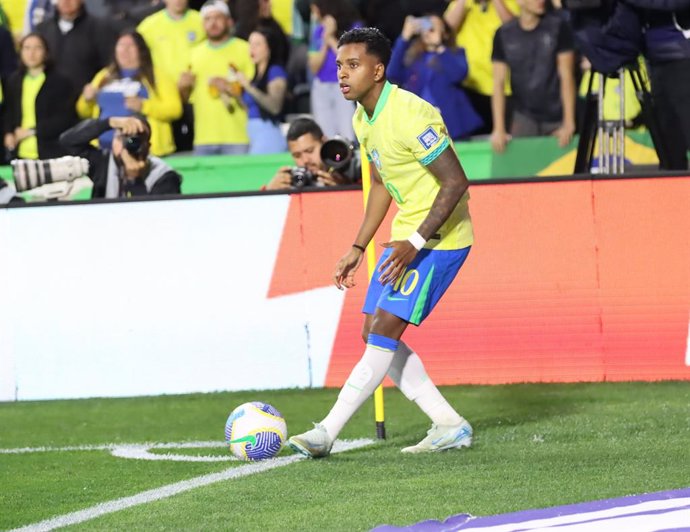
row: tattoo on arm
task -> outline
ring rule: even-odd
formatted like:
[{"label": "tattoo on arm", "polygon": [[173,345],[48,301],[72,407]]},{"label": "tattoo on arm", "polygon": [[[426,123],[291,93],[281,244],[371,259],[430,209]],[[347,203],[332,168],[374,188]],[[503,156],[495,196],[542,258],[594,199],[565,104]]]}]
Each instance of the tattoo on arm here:
[{"label": "tattoo on arm", "polygon": [[439,181],[441,187],[435,199],[427,216],[418,229],[421,236],[428,240],[433,235],[437,232],[450,216],[470,184],[451,144],[435,161],[427,167]]}]

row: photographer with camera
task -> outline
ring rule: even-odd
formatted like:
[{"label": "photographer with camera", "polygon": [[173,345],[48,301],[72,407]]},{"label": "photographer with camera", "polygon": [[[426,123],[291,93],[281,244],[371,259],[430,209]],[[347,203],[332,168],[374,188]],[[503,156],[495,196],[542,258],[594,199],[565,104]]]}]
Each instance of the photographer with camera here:
[{"label": "photographer with camera", "polygon": [[[129,116],[127,117],[111,117],[107,119],[87,119],[61,134],[60,140],[64,147],[73,154],[88,160],[89,166],[88,176],[93,182],[92,198],[117,198],[147,195],[180,194],[182,177],[160,158],[150,155],[150,147],[151,127],[143,116]],[[116,130],[110,150],[100,150],[91,145],[92,141],[110,129]]]},{"label": "photographer with camera", "polygon": [[283,190],[306,187],[318,187],[356,184],[361,181],[361,165],[357,154],[349,142],[338,138],[329,140],[325,136],[320,126],[312,118],[297,118],[291,124],[286,135],[288,148],[296,166],[283,166],[262,190]]}]

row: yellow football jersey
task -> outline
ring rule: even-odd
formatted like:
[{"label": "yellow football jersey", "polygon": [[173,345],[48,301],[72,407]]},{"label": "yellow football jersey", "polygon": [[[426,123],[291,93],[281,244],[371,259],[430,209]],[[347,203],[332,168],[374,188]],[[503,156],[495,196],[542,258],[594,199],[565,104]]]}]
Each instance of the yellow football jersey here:
[{"label": "yellow football jersey", "polygon": [[[428,214],[440,188],[438,180],[427,168],[446,148],[453,149],[444,123],[438,110],[421,98],[387,81],[371,118],[360,104],[353,117],[353,126],[360,143],[364,148],[370,163],[375,166],[386,188],[396,202],[399,211],[394,218],[392,229],[392,240],[404,240],[417,230]],[[465,194],[449,218],[434,237],[427,242],[426,248],[445,250],[460,249],[473,244],[473,230],[468,208],[469,193]]]},{"label": "yellow football jersey", "polygon": [[200,44],[192,52],[192,71],[196,76],[196,82],[190,98],[194,109],[195,145],[232,144],[249,144],[249,139],[247,130],[248,120],[247,111],[241,103],[235,100],[228,109],[215,90],[209,88],[209,80],[214,77],[229,77],[230,65],[250,80],[254,77],[255,68],[249,53],[249,46],[246,40],[233,37],[220,46],[213,46],[207,41]]},{"label": "yellow football jersey", "polygon": [[[464,48],[469,68],[467,78],[463,81],[463,85],[481,94],[490,96],[493,91],[493,69],[491,59],[494,35],[502,23],[492,1],[481,2],[476,0],[466,2],[466,10],[465,19],[457,35],[456,41],[458,46]],[[516,16],[519,12],[519,7],[515,0],[505,0],[506,8]],[[510,94],[510,86],[506,81],[506,94]],[[456,2],[452,1],[449,5],[447,11],[451,10]]]},{"label": "yellow football jersey", "polygon": [[181,19],[173,19],[164,9],[144,19],[139,25],[137,30],[145,39],[151,51],[154,65],[167,73],[169,77],[177,83],[182,72],[188,70],[191,60],[191,51],[193,47],[205,39],[201,16],[199,12],[189,9]]},{"label": "yellow football jersey", "polygon": [[[22,99],[21,103],[22,109],[22,116],[21,127],[25,129],[36,129],[36,109],[35,107],[36,99],[45,81],[45,73],[41,73],[33,77],[27,73],[24,77],[22,87]],[[19,158],[28,159],[39,159],[37,138],[35,134],[23,140],[19,145],[18,152]]]}]

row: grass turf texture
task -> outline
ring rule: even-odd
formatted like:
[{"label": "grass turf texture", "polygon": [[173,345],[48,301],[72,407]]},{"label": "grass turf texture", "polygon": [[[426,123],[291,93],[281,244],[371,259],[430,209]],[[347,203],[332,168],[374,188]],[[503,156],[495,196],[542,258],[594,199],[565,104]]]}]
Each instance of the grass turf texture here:
[{"label": "grass turf texture", "polygon": [[[476,431],[473,449],[428,455],[401,455],[399,449],[421,439],[428,427],[426,418],[396,390],[386,390],[387,441],[320,460],[303,461],[252,476],[222,482],[92,520],[71,528],[89,530],[365,530],[382,523],[403,525],[430,518],[441,519],[458,512],[485,515],[690,486],[690,465],[686,449],[690,438],[690,383],[549,384],[443,388],[443,393],[471,421]],[[338,392],[331,390],[291,390],[119,399],[10,403],[0,403],[1,448],[129,443],[222,440],[224,422],[231,409],[248,400],[260,400],[273,404],[285,415],[290,433],[302,432],[327,412]],[[0,453],[0,529],[20,526],[103,502],[242,464],[127,460],[111,456],[107,451],[73,451],[9,455]],[[345,428],[342,438],[374,437],[373,404],[370,400]],[[172,450],[176,454],[218,455],[218,449]]]}]

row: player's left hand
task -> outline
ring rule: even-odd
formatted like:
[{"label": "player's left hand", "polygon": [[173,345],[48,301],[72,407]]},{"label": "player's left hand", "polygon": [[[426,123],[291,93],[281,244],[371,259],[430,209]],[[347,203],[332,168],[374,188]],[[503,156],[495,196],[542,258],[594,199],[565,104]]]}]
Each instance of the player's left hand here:
[{"label": "player's left hand", "polygon": [[351,288],[355,286],[355,274],[363,260],[364,252],[354,247],[352,247],[338,262],[333,277],[334,283],[338,289]]},{"label": "player's left hand", "polygon": [[394,241],[383,243],[382,246],[386,248],[392,248],[393,250],[389,256],[380,266],[378,270],[381,274],[379,277],[379,282],[384,285],[387,284],[394,284],[404,272],[407,266],[413,261],[419,251],[406,239],[401,241]]}]

